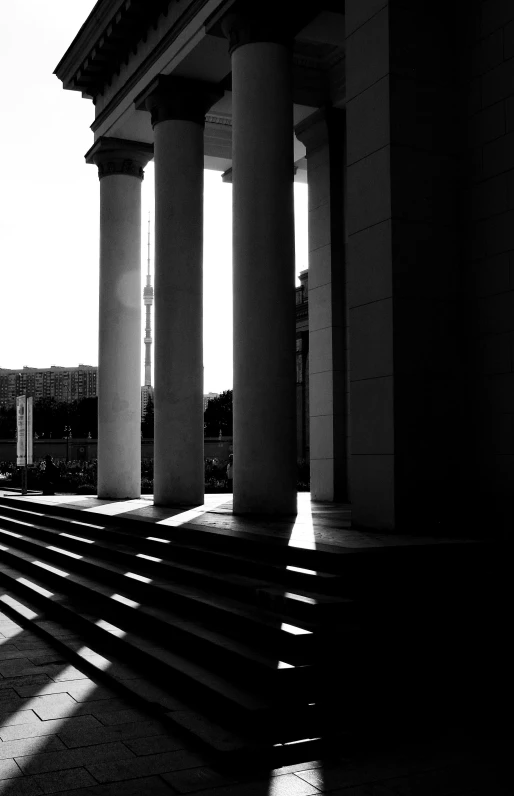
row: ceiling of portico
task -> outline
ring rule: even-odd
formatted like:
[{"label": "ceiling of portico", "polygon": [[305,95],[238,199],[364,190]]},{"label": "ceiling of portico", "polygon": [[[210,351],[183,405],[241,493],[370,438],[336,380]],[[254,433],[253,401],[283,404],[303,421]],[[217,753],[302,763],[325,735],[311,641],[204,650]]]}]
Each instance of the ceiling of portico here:
[{"label": "ceiling of portico", "polygon": [[[99,90],[100,78],[86,86],[84,64],[89,68],[88,75],[93,75],[95,25],[88,19],[56,70],[65,88],[95,92],[95,120],[92,125],[95,137],[107,136],[153,143],[153,135],[149,113],[135,110],[134,100],[156,76],[170,74],[220,84],[225,88],[224,95],[208,112],[205,129],[205,167],[225,171],[231,167],[231,67],[227,41],[217,33],[206,32],[206,23],[215,11],[231,4],[220,0],[168,2],[147,0],[147,5],[154,5],[153,23],[139,43],[135,44],[134,19],[140,19],[144,9],[139,0],[101,0],[95,7],[98,21],[96,36],[104,30],[104,40],[109,27],[109,9],[116,12],[119,25],[127,8],[131,11],[132,26],[119,27],[118,37],[129,36],[132,48],[128,56],[125,48],[119,43],[119,53],[125,52],[106,84]],[[294,124],[299,122],[327,103],[342,107],[345,100],[344,57],[344,14],[322,9],[325,4],[320,0],[307,23],[295,32],[293,58]],[[295,162],[299,170],[296,178],[305,179],[300,170],[305,168],[305,148],[295,138]],[[170,35],[184,17],[184,9],[189,11],[189,20],[174,37]],[[157,14],[156,7],[166,8],[167,13]],[[89,58],[81,59],[90,47]],[[111,63],[105,74],[112,70],[112,53]],[[96,68],[102,70],[101,58]],[[169,38],[169,47],[163,45]]]}]

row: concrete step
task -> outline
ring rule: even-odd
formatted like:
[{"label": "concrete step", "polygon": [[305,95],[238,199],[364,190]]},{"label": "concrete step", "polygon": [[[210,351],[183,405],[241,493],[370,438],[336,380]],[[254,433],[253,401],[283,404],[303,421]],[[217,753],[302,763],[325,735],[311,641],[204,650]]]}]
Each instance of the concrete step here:
[{"label": "concrete step", "polygon": [[[117,660],[126,662],[142,676],[156,683],[168,693],[168,702],[179,693],[181,700],[191,704],[211,721],[223,716],[223,723],[243,729],[241,735],[254,740],[278,743],[305,738],[314,728],[315,712],[309,704],[300,705],[255,695],[251,690],[243,688],[201,666],[131,630],[127,632],[121,629],[119,619],[115,626],[88,605],[88,613],[69,595],[47,589],[48,583],[33,576],[27,577],[23,571],[3,564],[1,570],[2,587],[10,592],[33,612],[32,619],[39,617],[53,618],[80,636],[90,649],[88,660],[109,676],[109,659],[115,654]],[[131,679],[127,672],[118,672],[118,676],[126,680]],[[105,658],[95,660],[90,650]]]},{"label": "concrete step", "polygon": [[131,547],[117,543],[116,537],[103,530],[104,538],[91,539],[77,535],[83,531],[92,537],[91,527],[78,525],[69,521],[57,520],[12,508],[0,506],[0,526],[6,530],[15,532],[23,527],[30,528],[30,537],[59,548],[65,540],[67,549],[85,557],[93,550],[95,558],[113,562],[130,570],[134,565],[134,554],[138,559],[138,572],[154,581],[163,580],[169,583],[184,583],[190,586],[196,586],[208,592],[227,596],[255,606],[275,611],[279,605],[282,615],[311,624],[354,620],[355,608],[354,602],[350,599],[318,592],[317,587],[320,581],[318,577],[310,578],[309,587],[289,585],[278,587],[274,578],[269,579],[244,576],[237,572],[213,572],[211,567],[217,565],[219,561],[205,561],[201,555],[197,556],[196,566],[175,562],[176,548],[160,543],[157,556],[141,552],[141,539],[136,539]]}]

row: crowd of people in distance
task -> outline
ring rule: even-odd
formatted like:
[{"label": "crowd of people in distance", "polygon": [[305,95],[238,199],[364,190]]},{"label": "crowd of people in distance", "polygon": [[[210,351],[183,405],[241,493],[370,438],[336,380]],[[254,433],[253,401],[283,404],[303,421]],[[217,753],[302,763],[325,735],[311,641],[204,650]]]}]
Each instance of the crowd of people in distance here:
[{"label": "crowd of people in distance", "polygon": [[[95,492],[97,485],[97,460],[67,460],[47,455],[38,459],[29,469],[29,481],[35,489],[41,489],[46,493],[51,494],[57,490],[67,492],[77,490]],[[231,453],[228,459],[215,458],[205,458],[205,491],[232,491],[233,463],[233,456]],[[141,463],[141,485],[143,493],[153,493],[154,459],[143,459]],[[20,479],[20,470],[14,461],[0,461],[0,474],[15,483]]]}]

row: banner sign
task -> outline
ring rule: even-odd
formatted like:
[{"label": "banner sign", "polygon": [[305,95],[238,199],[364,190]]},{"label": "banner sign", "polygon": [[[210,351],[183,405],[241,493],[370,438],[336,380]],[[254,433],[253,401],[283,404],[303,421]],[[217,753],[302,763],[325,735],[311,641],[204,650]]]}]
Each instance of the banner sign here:
[{"label": "banner sign", "polygon": [[27,399],[26,413],[27,431],[27,465],[33,465],[33,398],[32,396]]},{"label": "banner sign", "polygon": [[17,433],[17,466],[25,466],[33,463],[33,397],[17,396],[16,403]]}]

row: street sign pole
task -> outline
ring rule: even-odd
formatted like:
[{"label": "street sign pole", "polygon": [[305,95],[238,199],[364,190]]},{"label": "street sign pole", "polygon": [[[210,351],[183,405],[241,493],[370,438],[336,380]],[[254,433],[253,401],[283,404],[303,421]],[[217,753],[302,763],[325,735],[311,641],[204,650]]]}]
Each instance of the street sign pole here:
[{"label": "street sign pole", "polygon": [[27,406],[27,395],[24,396],[25,402],[25,412],[24,435],[24,466],[22,474],[22,495],[27,495],[28,477],[28,467],[27,463],[28,455],[28,444],[27,446],[28,438],[28,429]]}]

